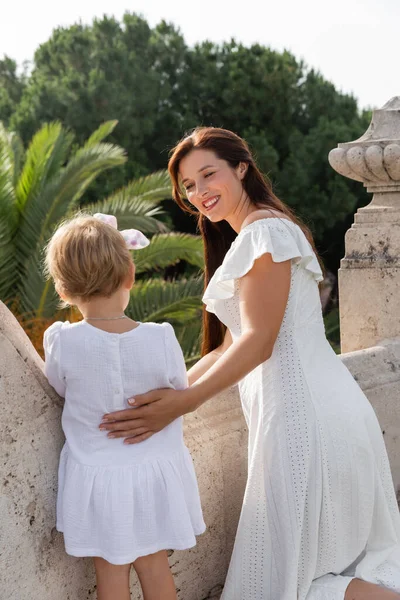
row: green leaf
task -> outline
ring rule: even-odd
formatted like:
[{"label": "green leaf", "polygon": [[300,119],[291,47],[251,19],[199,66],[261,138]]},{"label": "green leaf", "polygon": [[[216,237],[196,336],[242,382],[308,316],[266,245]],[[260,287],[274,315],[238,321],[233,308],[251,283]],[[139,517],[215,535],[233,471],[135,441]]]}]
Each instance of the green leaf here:
[{"label": "green leaf", "polygon": [[59,171],[65,162],[73,141],[73,136],[64,130],[59,122],[49,124],[45,124],[34,136],[28,148],[26,155],[25,163],[16,187],[17,205],[19,211],[23,214],[31,202],[35,203],[42,193],[45,186]]},{"label": "green leaf", "polygon": [[7,132],[0,122],[0,298],[4,301],[10,300],[14,290],[17,277],[17,265],[13,240],[18,224],[18,213],[16,208],[15,195],[15,189],[13,184],[15,167],[12,140],[12,135]]},{"label": "green leaf", "polygon": [[[53,310],[55,298],[48,284],[44,282],[41,271],[41,260],[43,247],[59,222],[79,207],[79,201],[86,190],[96,177],[107,169],[123,164],[127,160],[123,149],[115,145],[95,142],[109,133],[116,124],[110,122],[99,128],[91,137],[87,144],[68,159],[73,139],[72,135],[62,128],[60,123],[45,124],[34,136],[28,148],[22,169],[23,149],[18,138],[0,126],[0,296],[4,301],[17,294],[21,308],[24,312]],[[154,219],[150,210],[147,218]]]},{"label": "green leaf", "polygon": [[150,245],[134,254],[134,258],[136,266],[136,272],[139,273],[150,270],[162,269],[170,265],[176,264],[179,260],[184,260],[191,264],[201,268],[203,267],[203,246],[201,237],[188,234],[176,233],[155,235],[151,240]]},{"label": "green leaf", "polygon": [[189,322],[200,317],[202,308],[201,297],[203,287],[201,279],[197,278],[168,282],[159,279],[151,279],[144,282],[137,282],[132,289],[131,293],[130,302],[127,311],[130,316],[135,319],[142,322],[158,322],[167,321],[185,323]]},{"label": "green leaf", "polygon": [[108,214],[112,214],[117,217],[119,229],[130,228],[135,228],[140,230],[145,233],[167,232],[168,228],[165,223],[156,218],[164,215],[164,210],[159,206],[160,202],[170,197],[171,188],[168,173],[164,170],[132,181],[126,186],[107,198],[98,202],[86,206],[85,209],[91,214],[98,212]]},{"label": "green leaf", "polygon": [[53,281],[45,279],[43,272],[42,257],[42,253],[36,253],[29,258],[26,264],[26,273],[23,284],[18,286],[18,295],[20,303],[21,311],[34,315],[39,318],[53,316],[56,312],[60,301],[58,296],[55,291]]},{"label": "green leaf", "polygon": [[200,348],[201,344],[201,339],[202,319],[199,317],[191,322],[183,324],[177,323],[174,326],[175,332],[184,354],[187,366],[189,367],[201,358]]},{"label": "green leaf", "polygon": [[118,123],[118,120],[110,120],[100,125],[98,129],[92,133],[85,143],[83,147],[85,149],[100,143],[113,132]]},{"label": "green leaf", "polygon": [[[107,169],[122,163],[125,159],[123,152],[120,148],[106,144],[98,144],[87,149],[71,159],[67,165],[59,171],[42,191],[41,196],[32,201],[21,216],[21,222],[15,241],[17,257],[20,267],[21,273],[26,273],[27,259],[41,250],[54,230],[55,225],[68,215],[71,210],[78,208],[78,202],[94,178]],[[21,277],[19,289],[27,285],[26,279]]]},{"label": "green leaf", "polygon": [[18,135],[11,133],[11,146],[13,154],[14,162],[14,169],[13,184],[15,188],[20,177],[24,159],[24,149],[22,141]]}]

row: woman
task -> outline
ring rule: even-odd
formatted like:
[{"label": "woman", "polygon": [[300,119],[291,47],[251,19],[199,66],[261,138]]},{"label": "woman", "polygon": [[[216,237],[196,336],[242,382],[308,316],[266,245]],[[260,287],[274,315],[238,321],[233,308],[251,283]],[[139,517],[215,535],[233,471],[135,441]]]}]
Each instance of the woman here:
[{"label": "woman", "polygon": [[205,247],[205,301],[203,358],[189,371],[190,386],[186,391],[156,390],[134,400],[135,408],[108,415],[101,426],[113,437],[127,437],[127,444],[142,441],[181,415],[190,412],[226,388],[238,383],[243,409],[249,430],[249,475],[233,554],[222,598],[226,600],[400,600],[400,522],[387,457],[380,428],[370,404],[325,338],[318,288],[322,274],[309,231],[275,195],[259,171],[245,142],[230,131],[213,128],[199,128],[175,146],[169,164],[175,201],[187,211],[181,187],[198,216]]}]

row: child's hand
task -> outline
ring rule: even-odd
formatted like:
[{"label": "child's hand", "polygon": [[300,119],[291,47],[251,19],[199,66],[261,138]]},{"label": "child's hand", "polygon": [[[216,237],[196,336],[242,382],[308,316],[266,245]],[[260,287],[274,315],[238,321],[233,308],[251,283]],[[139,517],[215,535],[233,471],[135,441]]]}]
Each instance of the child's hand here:
[{"label": "child's hand", "polygon": [[134,444],[146,440],[155,433],[161,430],[174,420],[188,411],[188,407],[185,401],[185,391],[177,391],[170,388],[156,390],[137,396],[129,401],[133,409],[128,409],[104,415],[100,428],[102,430],[108,431],[108,437],[115,438],[126,438],[123,443],[130,444]]}]

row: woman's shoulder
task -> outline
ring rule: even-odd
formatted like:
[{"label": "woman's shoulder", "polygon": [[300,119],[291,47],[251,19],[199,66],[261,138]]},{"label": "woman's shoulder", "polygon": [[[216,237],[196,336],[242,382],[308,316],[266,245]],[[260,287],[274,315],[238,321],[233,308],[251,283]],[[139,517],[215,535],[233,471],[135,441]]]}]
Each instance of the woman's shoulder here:
[{"label": "woman's shoulder", "polygon": [[254,211],[247,216],[243,222],[241,228],[241,232],[249,226],[256,222],[260,221],[264,222],[268,220],[270,225],[274,222],[283,220],[289,223],[294,224],[294,222],[284,213],[277,211],[269,209],[260,209]]},{"label": "woman's shoulder", "polygon": [[215,312],[215,300],[226,300],[234,296],[235,292],[234,282],[248,273],[252,268],[256,260],[265,254],[270,254],[273,262],[278,263],[292,260],[294,264],[301,264],[306,270],[311,272],[316,281],[321,281],[323,277],[315,254],[303,231],[297,224],[282,213],[276,213],[273,217],[270,211],[259,210],[253,212],[243,224],[241,230],[233,242],[222,263],[216,271],[210,281],[203,297],[203,301],[208,311]]}]

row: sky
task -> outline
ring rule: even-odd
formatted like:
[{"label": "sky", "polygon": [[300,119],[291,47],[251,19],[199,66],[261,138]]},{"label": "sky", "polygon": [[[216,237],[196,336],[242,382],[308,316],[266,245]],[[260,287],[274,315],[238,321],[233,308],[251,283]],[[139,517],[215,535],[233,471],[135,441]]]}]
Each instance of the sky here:
[{"label": "sky", "polygon": [[189,45],[206,40],[217,42],[229,41],[232,37],[246,45],[259,43],[279,51],[286,49],[318,71],[340,91],[353,94],[357,99],[361,108],[380,108],[392,97],[400,94],[399,35],[400,27],[400,0],[277,0],[149,0],[34,0],[3,0],[0,12],[0,57],[6,54],[21,64],[25,60],[32,60],[36,48],[50,37],[52,30],[58,26],[66,27],[78,21],[89,23],[96,17],[100,18],[105,14],[120,18],[125,11],[141,13],[152,27],[163,19],[178,26]]}]

